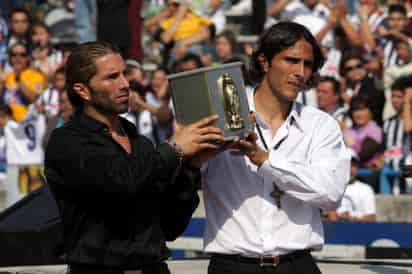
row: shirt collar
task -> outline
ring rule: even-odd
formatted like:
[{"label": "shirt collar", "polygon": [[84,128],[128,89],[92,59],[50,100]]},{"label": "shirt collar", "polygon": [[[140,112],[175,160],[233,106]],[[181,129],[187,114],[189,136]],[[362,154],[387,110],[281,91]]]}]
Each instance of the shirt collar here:
[{"label": "shirt collar", "polygon": [[[292,107],[292,108],[286,120],[289,124],[295,123],[298,129],[302,131],[303,133],[302,120],[301,115],[303,107],[303,104],[300,103],[296,101],[294,101]],[[254,94],[256,87],[251,89],[247,92],[247,94],[249,98],[249,107],[250,111],[256,112],[254,98]]]},{"label": "shirt collar", "polygon": [[[78,123],[84,128],[89,131],[94,132],[108,132],[108,126],[105,124],[87,115],[82,112],[77,112],[74,116],[73,120]],[[134,125],[129,122],[125,119],[119,116],[120,121],[122,126],[125,131],[129,136],[133,136],[137,135],[136,128],[135,130]]]}]

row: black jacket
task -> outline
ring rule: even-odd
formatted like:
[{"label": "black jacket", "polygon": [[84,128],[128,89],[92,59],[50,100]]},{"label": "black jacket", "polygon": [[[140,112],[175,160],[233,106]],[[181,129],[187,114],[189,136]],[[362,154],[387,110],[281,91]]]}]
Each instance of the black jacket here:
[{"label": "black jacket", "polygon": [[167,144],[159,145],[156,150],[150,141],[144,137],[136,134],[136,130],[132,124],[122,119],[122,125],[131,141],[132,151],[130,155],[116,142],[110,137],[108,129],[104,124],[82,114],[76,114],[72,121],[53,131],[46,150],[45,175],[58,204],[62,219],[64,240],[67,263],[91,265],[119,269],[137,269],[166,259],[170,254],[165,244],[165,240],[173,240],[184,230],[199,201],[195,184],[199,179],[198,172],[192,173],[183,168],[175,178],[178,158],[174,150]]}]

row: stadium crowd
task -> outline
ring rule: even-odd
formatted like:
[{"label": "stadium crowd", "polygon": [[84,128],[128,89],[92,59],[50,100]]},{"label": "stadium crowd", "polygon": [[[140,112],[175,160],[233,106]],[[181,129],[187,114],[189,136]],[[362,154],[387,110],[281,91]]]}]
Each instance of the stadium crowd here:
[{"label": "stadium crowd", "polygon": [[[368,221],[375,214],[374,193],[395,194],[412,193],[412,182],[400,176],[402,164],[412,164],[410,137],[412,130],[412,0],[354,0],[350,1],[336,0],[192,0],[58,0],[40,1],[28,0],[10,1],[2,0],[0,6],[0,115],[2,172],[10,165],[42,165],[49,132],[69,120],[74,111],[64,87],[65,80],[64,63],[71,50],[78,43],[102,39],[115,44],[122,52],[126,61],[126,74],[131,90],[129,111],[123,115],[136,125],[138,131],[157,144],[171,136],[174,124],[173,107],[168,88],[167,74],[238,61],[244,63],[245,88],[252,88],[247,75],[248,57],[253,53],[257,35],[276,22],[288,20],[305,25],[315,36],[321,46],[326,59],[317,81],[299,95],[298,101],[321,109],[333,116],[340,124],[346,143],[353,151],[353,176],[341,209],[332,218],[361,220],[364,215]],[[365,213],[349,215],[361,207]]]}]

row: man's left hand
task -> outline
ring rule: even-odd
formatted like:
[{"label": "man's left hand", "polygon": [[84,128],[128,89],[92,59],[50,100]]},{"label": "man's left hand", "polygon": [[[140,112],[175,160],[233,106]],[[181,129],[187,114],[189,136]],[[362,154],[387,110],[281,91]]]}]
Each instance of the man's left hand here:
[{"label": "man's left hand", "polygon": [[258,146],[256,142],[257,140],[257,136],[255,132],[251,131],[250,131],[248,136],[246,139],[242,139],[237,141],[233,143],[230,147],[234,151],[230,152],[234,155],[245,155],[249,158],[252,163],[259,167],[269,158],[269,153]]}]

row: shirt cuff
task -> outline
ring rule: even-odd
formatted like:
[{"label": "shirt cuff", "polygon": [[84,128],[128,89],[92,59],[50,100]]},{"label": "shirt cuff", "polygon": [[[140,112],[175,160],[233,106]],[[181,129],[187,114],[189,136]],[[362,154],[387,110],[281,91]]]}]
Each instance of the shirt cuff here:
[{"label": "shirt cuff", "polygon": [[161,143],[163,144],[159,144],[157,149],[164,164],[164,170],[166,170],[170,172],[170,174],[176,176],[181,164],[180,157],[173,147],[170,145],[166,143]]}]

